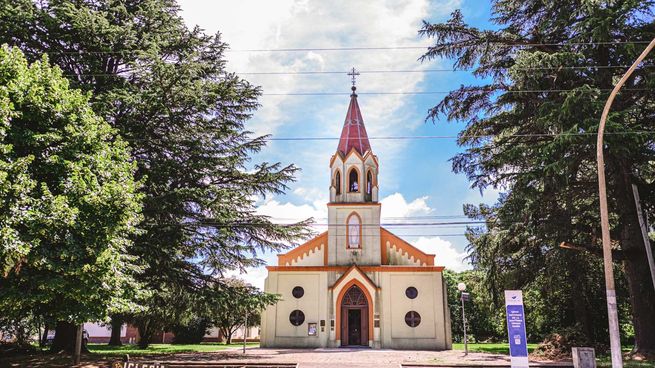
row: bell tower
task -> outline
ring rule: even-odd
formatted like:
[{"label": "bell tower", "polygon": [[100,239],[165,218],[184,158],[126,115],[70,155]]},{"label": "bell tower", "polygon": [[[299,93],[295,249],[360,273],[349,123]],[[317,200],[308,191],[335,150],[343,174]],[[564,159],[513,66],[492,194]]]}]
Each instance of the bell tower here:
[{"label": "bell tower", "polygon": [[353,69],[351,73],[353,86],[349,104],[336,153],[330,158],[330,201],[328,205],[328,265],[380,265],[380,205],[378,201],[378,180],[379,168],[377,156],[373,154],[357,99],[355,77],[358,73]]}]

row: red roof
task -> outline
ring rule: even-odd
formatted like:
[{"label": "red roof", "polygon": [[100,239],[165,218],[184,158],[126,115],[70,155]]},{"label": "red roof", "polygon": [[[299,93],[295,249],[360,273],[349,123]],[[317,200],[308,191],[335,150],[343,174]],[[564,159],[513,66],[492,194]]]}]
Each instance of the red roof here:
[{"label": "red roof", "polygon": [[364,155],[366,151],[371,150],[371,147],[368,138],[359,106],[357,101],[357,97],[354,86],[345,120],[338,147],[338,151],[345,155],[346,155],[354,148],[362,155]]}]

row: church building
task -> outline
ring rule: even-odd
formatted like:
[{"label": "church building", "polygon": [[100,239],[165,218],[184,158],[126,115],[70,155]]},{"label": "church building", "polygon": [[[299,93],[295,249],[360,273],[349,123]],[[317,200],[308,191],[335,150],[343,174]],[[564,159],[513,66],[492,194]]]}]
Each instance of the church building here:
[{"label": "church building", "polygon": [[445,283],[442,273],[445,267],[435,266],[435,255],[427,254],[380,226],[379,178],[379,161],[370,146],[354,86],[336,153],[330,159],[330,201],[328,205],[328,230],[314,238],[284,254],[278,255],[278,265],[267,267],[268,271],[264,291],[281,295],[281,300],[263,311],[261,323],[261,347],[304,347],[308,348],[352,346],[362,346],[377,349],[419,349],[440,350],[451,349],[451,330]]}]

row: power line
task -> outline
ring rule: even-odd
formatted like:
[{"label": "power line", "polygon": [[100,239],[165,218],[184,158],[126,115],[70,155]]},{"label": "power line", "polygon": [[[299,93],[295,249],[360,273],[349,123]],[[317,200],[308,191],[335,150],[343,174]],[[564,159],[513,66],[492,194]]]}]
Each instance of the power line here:
[{"label": "power line", "polygon": [[[252,71],[246,71],[244,72],[234,72],[240,75],[334,75],[347,74],[347,71],[264,71],[260,72]],[[410,73],[427,73],[450,72],[472,72],[477,69],[440,69],[390,70],[363,70],[358,72],[362,74],[387,74]],[[629,65],[590,65],[586,66],[563,66],[514,68],[514,70],[524,70],[528,71],[545,70],[551,70],[570,69],[574,70],[591,69],[604,69],[629,68]],[[129,76],[129,72],[119,72],[115,73],[64,73],[63,75],[69,77],[79,77],[83,76],[98,77],[110,77]],[[640,68],[650,68],[655,67],[655,65],[642,65]]]},{"label": "power line", "polygon": [[[420,140],[443,139],[463,139],[486,138],[507,138],[511,137],[526,138],[551,137],[580,136],[597,136],[597,132],[582,132],[578,133],[538,133],[528,134],[486,135],[482,134],[476,135],[434,135],[412,136],[390,136],[368,137],[369,140]],[[265,137],[264,140],[269,141],[329,141],[340,140],[340,137],[309,137]],[[626,131],[622,132],[606,132],[605,135],[648,135],[655,134],[655,131]],[[162,138],[123,138],[124,141],[148,141],[159,142],[167,140]]]},{"label": "power line", "polygon": [[[245,222],[235,222],[231,223],[212,221],[194,221],[192,222],[162,222],[154,224],[156,225],[191,226],[231,227],[253,227],[253,228],[270,226],[271,224],[279,226],[288,227],[297,226],[297,223],[267,223]],[[464,225],[477,225],[486,224],[488,221],[457,221],[455,222],[435,222],[413,223],[360,223],[359,226],[366,227],[413,227],[420,226],[422,227]],[[326,223],[310,223],[309,226],[334,227],[346,227],[351,225],[343,223],[330,224]],[[150,224],[145,224],[146,226],[150,226]]]},{"label": "power line", "polygon": [[[420,46],[405,46],[401,45],[389,46],[372,46],[350,47],[321,47],[299,48],[279,48],[257,49],[226,49],[225,52],[232,53],[259,52],[293,52],[316,51],[371,51],[402,50],[428,50],[434,47],[434,44]],[[554,43],[521,43],[518,41],[513,43],[507,42],[498,42],[492,44],[502,46],[525,47],[554,46],[572,46],[595,45],[610,45],[633,44],[648,44],[650,41],[632,40],[627,40],[623,41],[578,42]],[[49,51],[48,54],[65,54],[69,55],[86,54],[126,54],[147,53],[149,50],[108,50],[100,51],[78,50],[70,51]]]},{"label": "power line", "polygon": [[[262,93],[262,96],[342,96],[351,95],[351,92],[294,92],[290,93]],[[418,91],[396,92],[386,92],[376,91],[374,92],[357,92],[357,95],[424,95],[449,94],[454,91]],[[579,89],[553,89],[503,90],[499,89],[497,90],[486,89],[482,92],[514,93],[559,93],[564,92],[579,91]],[[652,89],[644,88],[634,88],[630,89],[624,89],[621,91],[649,91]],[[612,91],[610,89],[596,89],[597,91],[606,92]]]},{"label": "power line", "polygon": [[[477,69],[418,69],[416,70],[360,70],[359,73],[364,74],[406,73],[427,73],[450,72],[471,72]],[[277,71],[247,72],[236,72],[236,74],[243,75],[303,75],[326,74],[346,74],[348,71]],[[538,67],[512,68],[515,70],[548,70],[571,69],[602,69],[625,68],[629,68],[631,65],[589,65],[587,66],[566,66]],[[655,65],[644,65],[639,68],[648,68],[655,67]]]},{"label": "power line", "polygon": [[[294,52],[317,51],[366,51],[389,50],[428,50],[435,45],[427,45],[425,46],[394,46],[372,47],[337,47],[315,48],[304,48],[250,49],[229,49],[225,51],[229,52]],[[595,45],[608,45],[631,44],[648,44],[650,41],[608,41],[606,42],[578,42],[556,43],[519,43],[521,42],[511,43],[507,42],[501,43],[490,43],[493,45],[503,46],[522,47],[556,46],[572,46]]]}]

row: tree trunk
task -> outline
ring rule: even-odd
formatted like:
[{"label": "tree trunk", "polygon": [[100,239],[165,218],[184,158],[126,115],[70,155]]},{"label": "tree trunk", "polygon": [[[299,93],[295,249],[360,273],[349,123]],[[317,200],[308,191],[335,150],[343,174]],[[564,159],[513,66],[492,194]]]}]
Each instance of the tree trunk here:
[{"label": "tree trunk", "polygon": [[50,351],[57,353],[63,351],[70,353],[73,353],[76,334],[76,327],[72,323],[60,321],[56,325],[54,338]]},{"label": "tree trunk", "polygon": [[[68,322],[58,321],[55,330],[55,336],[52,345],[50,349],[51,352],[59,352],[64,351],[68,353],[73,354],[75,344],[77,329],[76,325]],[[82,342],[81,351],[83,353],[88,353],[89,351],[86,345]]]},{"label": "tree trunk", "polygon": [[138,343],[139,348],[144,349],[148,348],[155,331],[152,325],[149,321],[143,321],[137,324],[137,326],[140,337]]},{"label": "tree trunk", "polygon": [[635,334],[635,345],[632,353],[650,356],[655,355],[655,292],[652,283],[640,226],[637,216],[631,184],[632,184],[630,172],[623,171],[623,179],[618,198],[621,203],[619,207],[621,212],[621,224],[620,243],[625,255],[624,263],[630,298],[630,303],[632,307],[633,323]]},{"label": "tree trunk", "polygon": [[39,346],[42,347],[46,345],[48,333],[49,333],[49,325],[46,323],[44,326],[44,330],[41,338],[39,342]]},{"label": "tree trunk", "polygon": [[111,346],[122,346],[121,335],[121,330],[123,323],[123,319],[116,315],[111,315],[111,336],[108,345]]}]

